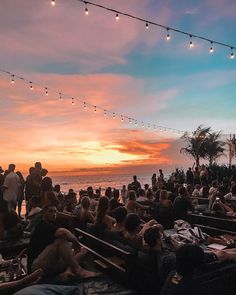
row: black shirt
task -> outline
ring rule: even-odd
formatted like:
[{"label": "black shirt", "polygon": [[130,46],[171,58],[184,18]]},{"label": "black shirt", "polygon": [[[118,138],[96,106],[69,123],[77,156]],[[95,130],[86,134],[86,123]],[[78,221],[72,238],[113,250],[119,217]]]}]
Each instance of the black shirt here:
[{"label": "black shirt", "polygon": [[31,236],[28,251],[28,260],[29,260],[31,264],[37,256],[50,244],[54,242],[55,238],[55,233],[58,228],[54,224],[48,223],[42,220],[36,227],[34,231]]}]

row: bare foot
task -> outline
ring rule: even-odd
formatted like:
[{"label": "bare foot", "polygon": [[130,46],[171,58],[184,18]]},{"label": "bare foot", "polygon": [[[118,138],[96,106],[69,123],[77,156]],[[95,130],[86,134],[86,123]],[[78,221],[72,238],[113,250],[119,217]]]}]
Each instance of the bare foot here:
[{"label": "bare foot", "polygon": [[69,281],[75,278],[76,276],[74,273],[68,270],[60,274],[59,275],[60,281],[65,282]]},{"label": "bare foot", "polygon": [[86,269],[81,268],[78,274],[80,276],[78,277],[85,278],[96,277],[102,275],[99,273],[95,272],[86,270]]}]

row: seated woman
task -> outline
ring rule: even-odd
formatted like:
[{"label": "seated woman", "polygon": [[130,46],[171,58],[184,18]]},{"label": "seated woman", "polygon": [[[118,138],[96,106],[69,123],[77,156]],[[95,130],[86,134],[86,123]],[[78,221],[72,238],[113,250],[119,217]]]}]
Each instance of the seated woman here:
[{"label": "seated woman", "polygon": [[50,206],[56,206],[59,204],[59,200],[58,199],[54,193],[53,191],[52,180],[50,177],[44,177],[41,184],[41,206],[42,208]]},{"label": "seated woman", "polygon": [[87,196],[83,196],[80,202],[80,206],[74,210],[74,214],[79,217],[79,225],[78,223],[79,228],[83,230],[86,229],[87,222],[88,223],[94,223],[95,221],[95,219],[93,215],[89,209],[90,207],[90,200]]},{"label": "seated woman", "polygon": [[113,227],[114,222],[115,224],[115,219],[108,215],[109,203],[109,199],[106,197],[101,197],[98,202],[97,210],[96,212],[95,223],[94,223],[97,229],[101,230],[108,229],[106,230],[111,230]]},{"label": "seated woman", "polygon": [[126,204],[126,208],[128,213],[137,213],[137,214],[141,213],[140,211],[148,210],[149,206],[145,206],[140,204],[136,201],[136,192],[134,190],[130,190],[129,192],[128,190],[128,200]]},{"label": "seated woman", "polygon": [[139,216],[137,214],[133,213],[129,213],[126,218],[125,221],[123,236],[125,240],[135,247],[141,247],[142,245],[142,239],[141,235],[138,235],[139,232],[141,228],[140,226],[141,224],[141,220]]},{"label": "seated woman", "polygon": [[123,232],[125,228],[124,225],[125,225],[125,221],[127,214],[127,209],[124,207],[122,206],[117,208],[113,211],[113,215],[116,221],[113,225],[113,230],[119,232]]}]

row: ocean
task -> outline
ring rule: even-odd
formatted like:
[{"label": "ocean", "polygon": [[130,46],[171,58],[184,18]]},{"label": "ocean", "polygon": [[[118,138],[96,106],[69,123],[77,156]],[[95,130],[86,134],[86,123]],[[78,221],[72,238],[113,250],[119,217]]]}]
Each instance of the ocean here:
[{"label": "ocean", "polygon": [[[48,175],[52,178],[53,185],[60,184],[62,192],[66,193],[71,188],[78,193],[82,189],[87,189],[87,187],[91,186],[95,189],[101,187],[103,192],[107,187],[117,188],[115,189],[121,189],[123,185],[127,185],[133,181],[133,175],[106,174],[102,175],[80,175],[72,176],[74,175],[69,176],[65,175],[55,176]],[[137,175],[137,178],[141,185],[147,184],[151,185],[151,176],[153,176],[149,174],[147,175]]]}]

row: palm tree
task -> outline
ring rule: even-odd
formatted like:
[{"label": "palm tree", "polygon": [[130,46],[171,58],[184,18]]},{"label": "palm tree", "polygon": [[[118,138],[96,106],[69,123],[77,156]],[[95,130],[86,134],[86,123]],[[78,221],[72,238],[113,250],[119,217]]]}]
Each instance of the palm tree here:
[{"label": "palm tree", "polygon": [[185,132],[183,136],[181,138],[186,142],[187,146],[183,148],[181,148],[180,152],[188,155],[195,159],[196,167],[200,167],[200,158],[205,158],[206,156],[206,150],[205,145],[207,138],[208,134],[210,133],[211,129],[210,127],[203,127],[201,124],[193,133],[189,134],[189,132]]},{"label": "palm tree", "polygon": [[209,166],[211,166],[216,159],[223,155],[226,155],[224,154],[225,148],[224,150],[225,142],[221,141],[220,138],[220,132],[211,132],[213,133],[209,133],[207,137],[204,145],[205,151],[205,158],[209,160]]}]

